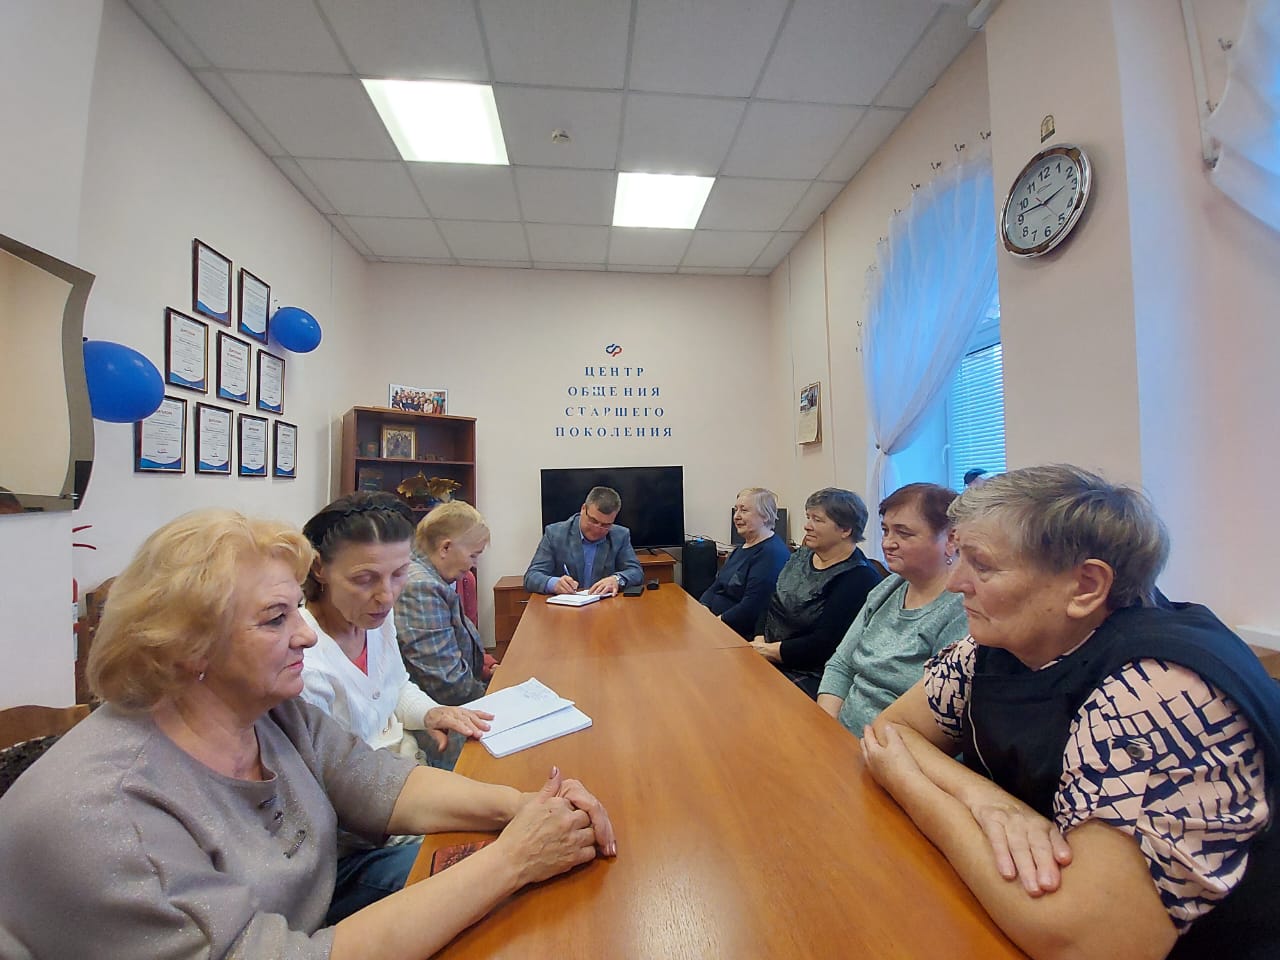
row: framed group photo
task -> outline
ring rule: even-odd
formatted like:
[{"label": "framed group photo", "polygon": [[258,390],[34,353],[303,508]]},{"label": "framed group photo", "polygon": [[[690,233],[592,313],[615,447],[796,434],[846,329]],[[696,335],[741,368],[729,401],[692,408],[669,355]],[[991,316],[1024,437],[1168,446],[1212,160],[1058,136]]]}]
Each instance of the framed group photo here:
[{"label": "framed group photo", "polygon": [[390,384],[388,406],[394,409],[423,413],[442,414],[447,413],[447,391],[443,389],[415,387],[397,384]]}]

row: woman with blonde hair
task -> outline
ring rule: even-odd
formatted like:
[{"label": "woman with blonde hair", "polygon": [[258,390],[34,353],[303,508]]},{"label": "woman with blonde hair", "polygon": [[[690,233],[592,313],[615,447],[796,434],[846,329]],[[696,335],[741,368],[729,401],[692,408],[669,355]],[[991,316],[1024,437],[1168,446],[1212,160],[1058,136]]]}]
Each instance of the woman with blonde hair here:
[{"label": "woman with blonde hair", "polygon": [[753,487],[739,491],[734,505],[733,522],[735,530],[743,539],[743,543],[728,556],[713,582],[702,595],[699,602],[745,639],[751,640],[758,620],[768,604],[774,590],[780,573],[790,556],[787,546],[774,532],[778,513],[777,496],[767,488]]},{"label": "woman with blonde hair", "polygon": [[[604,807],[580,784],[553,774],[537,793],[481,783],[370,747],[301,699],[303,654],[317,639],[302,617],[300,583],[311,567],[313,548],[294,528],[220,509],[184,515],[150,536],[114,585],[89,659],[88,680],[105,704],[63,737],[0,798],[0,874],[14,880],[0,885],[0,953],[7,957],[86,956],[101,960],[167,956],[408,959],[430,955],[524,884],[544,880],[616,848]],[[456,830],[502,830],[496,841],[447,871],[348,915],[339,906],[348,892],[335,886],[337,861],[347,832],[377,843],[389,833],[420,834]]]},{"label": "woman with blonde hair", "polygon": [[464,614],[459,596],[451,583],[474,566],[490,542],[489,530],[478,510],[463,501],[451,501],[436,507],[419,523],[405,583],[394,608],[399,641],[409,674],[414,683],[439,703],[458,706],[484,695],[492,671],[476,628]]}]

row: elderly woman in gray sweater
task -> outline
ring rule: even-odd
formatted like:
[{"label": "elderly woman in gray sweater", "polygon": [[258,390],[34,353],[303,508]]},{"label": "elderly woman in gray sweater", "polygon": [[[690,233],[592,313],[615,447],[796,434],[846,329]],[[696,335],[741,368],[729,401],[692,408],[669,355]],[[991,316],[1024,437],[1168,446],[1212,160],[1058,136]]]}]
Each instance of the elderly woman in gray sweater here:
[{"label": "elderly woman in gray sweater", "polygon": [[873,589],[827,665],[818,690],[817,704],[857,735],[884,709],[921,679],[925,662],[948,645],[965,637],[968,628],[961,597],[944,590],[955,556],[947,510],[956,495],[951,489],[928,483],[913,483],[898,489],[878,505],[882,531],[882,547],[890,576]]}]

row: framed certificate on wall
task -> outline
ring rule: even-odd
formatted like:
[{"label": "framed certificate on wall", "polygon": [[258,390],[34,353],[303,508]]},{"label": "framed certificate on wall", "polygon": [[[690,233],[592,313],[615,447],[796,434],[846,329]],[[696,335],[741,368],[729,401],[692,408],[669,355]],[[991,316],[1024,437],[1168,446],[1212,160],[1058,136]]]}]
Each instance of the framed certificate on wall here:
[{"label": "framed certificate on wall", "polygon": [[134,461],[134,472],[184,473],[186,468],[185,453],[186,445],[187,403],[185,399],[166,396],[156,411],[145,419],[134,423],[135,456]]},{"label": "framed certificate on wall", "polygon": [[248,405],[249,400],[249,385],[251,348],[250,344],[220,330],[217,337],[217,357],[216,398]]},{"label": "framed certificate on wall", "polygon": [[263,281],[242,267],[239,272],[239,310],[237,328],[239,332],[263,344],[268,342],[268,322],[270,295],[270,287]]},{"label": "framed certificate on wall", "polygon": [[273,423],[274,436],[273,452],[273,476],[281,478],[296,478],[297,460],[297,446],[298,428],[293,424],[278,420]]},{"label": "framed certificate on wall", "polygon": [[193,240],[193,311],[226,326],[231,326],[231,298],[232,262],[210,246],[197,238]]},{"label": "framed certificate on wall", "polygon": [[196,403],[195,447],[195,473],[231,476],[231,453],[233,413],[230,409],[203,403]]},{"label": "framed certificate on wall", "polygon": [[209,336],[209,329],[207,324],[171,308],[167,308],[165,322],[165,383],[202,393],[208,393],[207,359]]},{"label": "framed certificate on wall", "polygon": [[257,409],[276,414],[283,414],[285,359],[259,349],[257,356],[257,394],[256,405]]},{"label": "framed certificate on wall", "polygon": [[267,473],[267,419],[247,414],[238,414],[238,475],[244,477],[265,477]]}]

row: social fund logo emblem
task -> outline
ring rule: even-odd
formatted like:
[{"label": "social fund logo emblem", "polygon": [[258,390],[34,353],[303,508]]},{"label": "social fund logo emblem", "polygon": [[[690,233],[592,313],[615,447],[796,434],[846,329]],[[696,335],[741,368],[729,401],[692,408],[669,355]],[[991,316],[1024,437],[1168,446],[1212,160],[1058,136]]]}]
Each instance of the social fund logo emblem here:
[{"label": "social fund logo emblem", "polygon": [[615,358],[623,352],[623,347],[615,343],[611,343],[604,348],[607,355],[608,355],[612,358]]}]

